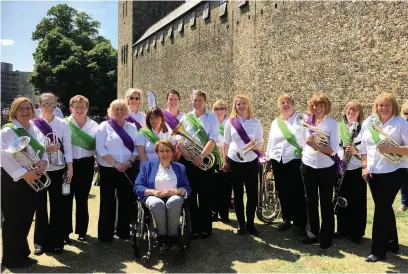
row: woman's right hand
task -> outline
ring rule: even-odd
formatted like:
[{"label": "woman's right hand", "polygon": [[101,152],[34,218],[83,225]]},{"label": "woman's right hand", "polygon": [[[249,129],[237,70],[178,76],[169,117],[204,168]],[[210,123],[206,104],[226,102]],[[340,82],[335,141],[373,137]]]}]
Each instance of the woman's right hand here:
[{"label": "woman's right hand", "polygon": [[155,190],[154,192],[154,196],[161,198],[163,198],[167,196],[166,192],[165,192],[161,190]]},{"label": "woman's right hand", "polygon": [[37,180],[41,179],[40,178],[40,175],[37,174],[37,170],[30,170],[32,171],[27,171],[23,176],[24,179],[28,181],[32,184]]},{"label": "woman's right hand", "polygon": [[362,172],[362,176],[365,181],[368,182],[370,180],[371,176],[371,174],[369,173],[367,168],[363,168]]},{"label": "woman's right hand", "polygon": [[115,169],[119,172],[123,172],[123,167],[124,169],[123,165],[125,164],[117,162],[116,162],[114,166]]},{"label": "woman's right hand", "polygon": [[229,172],[228,167],[228,163],[227,165],[226,161],[224,161],[222,168],[224,172]]}]

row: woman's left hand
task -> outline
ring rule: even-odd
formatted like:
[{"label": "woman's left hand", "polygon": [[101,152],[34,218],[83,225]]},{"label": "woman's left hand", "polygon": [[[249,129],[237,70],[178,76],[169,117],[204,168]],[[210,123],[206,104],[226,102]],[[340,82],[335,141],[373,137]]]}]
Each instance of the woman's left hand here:
[{"label": "woman's left hand", "polygon": [[200,155],[196,156],[195,155],[193,162],[194,165],[198,167],[199,166],[203,163],[203,160]]},{"label": "woman's left hand", "polygon": [[121,172],[125,172],[126,170],[132,166],[133,165],[129,162],[131,161],[126,161],[126,162],[122,164]]},{"label": "woman's left hand", "polygon": [[394,147],[388,144],[383,144],[381,145],[380,145],[376,148],[378,149],[380,153],[384,154],[385,153],[393,153],[394,151]]},{"label": "woman's left hand", "polygon": [[182,191],[179,189],[171,189],[167,191],[167,192],[169,196],[178,195],[182,195]]},{"label": "woman's left hand", "polygon": [[37,162],[37,172],[40,174],[44,174],[46,170],[47,164],[48,163],[44,160],[41,160]]},{"label": "woman's left hand", "polygon": [[68,166],[67,172],[67,176],[68,182],[71,182],[71,180],[73,176],[73,168]]},{"label": "woman's left hand", "polygon": [[354,147],[352,146],[347,146],[345,150],[346,153],[349,154],[353,155],[357,155],[358,153]]}]

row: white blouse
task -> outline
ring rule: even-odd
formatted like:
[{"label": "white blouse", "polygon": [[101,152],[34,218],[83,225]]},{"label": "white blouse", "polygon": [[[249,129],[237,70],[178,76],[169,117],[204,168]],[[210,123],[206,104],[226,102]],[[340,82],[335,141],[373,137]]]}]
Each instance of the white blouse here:
[{"label": "white blouse", "polygon": [[[1,140],[2,144],[1,155],[1,161],[0,165],[13,179],[16,182],[22,178],[22,176],[28,171],[23,167],[29,165],[28,159],[20,153],[10,153],[6,151],[11,145],[19,136],[14,132],[14,130],[8,127],[4,127],[1,131]],[[38,128],[30,120],[30,126],[28,130],[29,134],[37,140],[40,144],[44,146],[44,136]],[[33,149],[29,144],[27,147],[28,152],[33,158],[36,154]],[[13,123],[16,128],[24,128],[16,119],[12,123]],[[42,160],[48,161],[48,157],[45,150],[41,159]]]},{"label": "white blouse", "polygon": [[[354,170],[362,167],[362,163],[361,159],[357,158],[356,156],[352,156],[350,161],[347,167],[347,170]],[[358,144],[354,146],[356,146],[358,151],[361,149],[361,144],[362,138],[364,131],[362,127],[359,133],[354,139],[353,145],[354,144]],[[339,145],[338,157],[339,155],[340,159],[343,159],[344,155],[344,149],[340,146]],[[352,132],[352,129],[351,124],[348,128],[348,129],[351,135]],[[345,147],[349,144],[343,144],[344,148]],[[341,138],[340,137],[339,142],[341,142]],[[340,133],[340,128],[339,130],[339,135]]]},{"label": "white blouse", "polygon": [[[396,164],[389,162],[381,153],[376,150],[377,146],[374,142],[370,131],[367,129],[363,134],[363,138],[361,148],[361,155],[367,155],[367,168],[369,173],[377,174],[388,173],[392,172],[400,168],[408,168],[408,159],[400,163]],[[408,122],[399,116],[392,116],[384,125],[379,120],[379,127],[385,131],[390,137],[402,146],[408,145]],[[386,138],[380,134],[380,139],[382,140]]]},{"label": "white blouse", "polygon": [[123,163],[131,159],[132,154],[136,156],[138,155],[136,147],[136,139],[138,134],[136,128],[136,126],[126,121],[124,123],[123,127],[133,141],[135,145],[134,151],[130,152],[126,147],[120,137],[107,121],[105,121],[100,124],[97,132],[96,133],[96,151],[98,156],[97,159],[98,164],[107,167],[112,167],[112,163],[108,163],[102,159],[102,157],[109,154],[119,163]]},{"label": "white blouse", "polygon": [[[73,155],[73,159],[80,159],[93,156],[96,155],[96,150],[92,150],[90,151],[84,148],[78,146],[72,145]],[[95,138],[96,133],[98,129],[99,125],[98,123],[91,119],[87,116],[86,118],[86,122],[82,128],[80,129],[83,131],[93,138]],[[73,117],[72,118],[72,115],[67,118],[76,126],[79,127],[77,123]]]},{"label": "white blouse", "polygon": [[[279,127],[276,119],[275,118],[271,124],[266,154],[267,159],[272,159],[280,162],[281,160],[284,165],[294,159],[301,159],[295,154],[296,148],[287,141],[284,137]],[[298,113],[294,113],[287,121],[284,120],[288,128],[294,135],[299,146],[303,148],[306,142],[305,138],[306,132],[306,128],[297,123]]]},{"label": "white blouse", "polygon": [[[247,153],[244,157],[244,161],[240,160],[237,155],[237,152],[243,152],[243,149],[246,145],[237,132],[231,123],[231,119],[227,119],[224,130],[224,144],[229,145],[227,156],[231,159],[236,162],[250,162],[254,160],[258,157],[256,153],[252,150]],[[251,140],[255,141],[257,147],[262,147],[264,141],[263,137],[263,133],[261,124],[259,120],[255,118],[246,119],[245,121],[239,116],[237,116],[238,121],[243,127]]]},{"label": "white blouse", "polygon": [[[331,157],[319,151],[315,151],[313,148],[306,144],[303,151],[302,162],[306,165],[316,169],[326,168],[332,166],[334,162]],[[326,115],[323,119],[316,127],[329,135],[329,145],[334,152],[338,152],[339,148],[339,129],[337,121],[330,117]],[[305,140],[307,140],[310,135],[309,130],[306,130],[306,136]]]},{"label": "white blouse", "polygon": [[[157,159],[158,157],[157,153],[155,152],[155,148],[154,144],[147,139],[145,135],[139,132],[137,137],[136,140],[136,145],[145,147],[145,152],[148,159],[149,160]],[[158,133],[153,130],[152,131],[159,139],[164,140],[169,140],[173,145],[175,144],[174,139],[175,138],[171,137],[169,132],[164,133],[161,131]]]},{"label": "white blouse", "polygon": [[65,157],[65,163],[72,163],[73,159],[72,154],[71,131],[71,130],[67,122],[63,119],[54,116],[54,118],[50,123],[46,119],[39,117],[42,119],[52,128],[56,135],[62,142],[64,150],[64,155],[59,149],[58,156],[55,154],[50,158],[50,162],[48,166],[47,171],[53,171],[62,169],[66,166],[57,166],[53,165],[52,160],[58,157],[61,159],[61,158]]},{"label": "white blouse", "polygon": [[[215,114],[214,114],[210,112],[206,109],[204,113],[200,117],[196,117],[201,121],[201,123],[210,140],[214,140],[215,141],[218,139],[219,131],[218,119]],[[199,140],[198,136],[195,135],[197,135],[193,128],[188,122],[186,124],[186,116],[183,116],[183,117],[180,122],[182,122],[185,128],[185,129],[190,135],[195,136],[195,140]],[[186,140],[185,143],[190,143],[190,142]],[[191,113],[195,115],[193,110]],[[201,144],[204,146],[207,144]]]},{"label": "white blouse", "polygon": [[171,165],[167,168],[163,167],[160,163],[159,165],[155,179],[155,189],[160,190],[178,189],[177,188],[177,177]]},{"label": "white blouse", "polygon": [[146,114],[140,111],[136,112],[138,113],[130,112],[129,115],[137,121],[142,127],[145,126],[146,126]]}]

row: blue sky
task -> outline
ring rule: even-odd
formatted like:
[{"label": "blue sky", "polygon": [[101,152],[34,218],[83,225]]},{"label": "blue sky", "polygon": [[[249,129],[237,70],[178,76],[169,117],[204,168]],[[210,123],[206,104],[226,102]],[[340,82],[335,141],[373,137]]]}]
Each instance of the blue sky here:
[{"label": "blue sky", "polygon": [[13,69],[23,71],[32,71],[34,64],[32,55],[38,43],[31,40],[31,36],[36,26],[46,14],[49,8],[57,4],[65,3],[79,11],[84,11],[100,22],[100,34],[111,41],[113,47],[117,48],[118,34],[118,23],[117,19],[118,13],[118,5],[117,1],[1,1],[1,62],[13,63]]}]

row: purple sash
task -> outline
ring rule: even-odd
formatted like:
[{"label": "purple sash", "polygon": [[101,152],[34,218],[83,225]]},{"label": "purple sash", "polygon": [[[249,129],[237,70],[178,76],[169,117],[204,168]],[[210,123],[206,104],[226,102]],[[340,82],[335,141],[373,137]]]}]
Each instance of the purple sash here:
[{"label": "purple sash", "polygon": [[107,121],[111,127],[112,127],[122,140],[126,148],[129,149],[132,154],[134,151],[134,143],[130,136],[129,135],[124,129],[124,128],[120,126],[118,122],[113,119],[112,119],[107,120]]},{"label": "purple sash", "polygon": [[166,122],[173,131],[179,123],[179,120],[175,117],[169,112],[166,110],[163,111],[163,112],[165,119]]},{"label": "purple sash", "polygon": [[133,117],[129,115],[126,119],[127,122],[134,124],[137,128],[137,130],[140,130],[141,126],[142,127],[140,123],[136,121]]},{"label": "purple sash", "polygon": [[[251,141],[248,135],[243,127],[239,122],[237,118],[231,118],[231,123],[244,143],[247,144]],[[253,150],[253,152],[255,152],[259,158],[262,158],[264,156],[263,153],[258,150]]]},{"label": "purple sash", "polygon": [[60,146],[60,150],[63,154],[64,152],[64,148],[61,140],[57,137],[58,140],[55,140],[53,134],[51,134],[48,136],[46,135],[53,132],[53,130],[49,124],[42,118],[38,117],[36,117],[32,119],[32,120],[36,126],[43,134],[43,135],[49,137],[52,143],[53,143],[56,141],[57,141]]},{"label": "purple sash", "polygon": [[[336,165],[336,168],[338,175],[341,175],[341,170],[345,168],[346,165],[345,162],[340,159],[337,153],[333,156],[329,155],[326,156],[328,156],[333,160],[335,165]],[[313,115],[309,115],[307,121],[308,124],[315,127],[315,116]],[[309,134],[312,134],[313,132],[313,131],[309,129]]]}]

